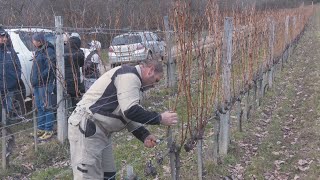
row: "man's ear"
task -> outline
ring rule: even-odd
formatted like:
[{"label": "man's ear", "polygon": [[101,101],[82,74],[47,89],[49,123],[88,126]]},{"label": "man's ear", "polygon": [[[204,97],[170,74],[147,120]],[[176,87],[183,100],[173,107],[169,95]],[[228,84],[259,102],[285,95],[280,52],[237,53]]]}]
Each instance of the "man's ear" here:
[{"label": "man's ear", "polygon": [[152,65],[148,70],[148,75],[151,76],[155,73],[154,72],[155,69]]}]

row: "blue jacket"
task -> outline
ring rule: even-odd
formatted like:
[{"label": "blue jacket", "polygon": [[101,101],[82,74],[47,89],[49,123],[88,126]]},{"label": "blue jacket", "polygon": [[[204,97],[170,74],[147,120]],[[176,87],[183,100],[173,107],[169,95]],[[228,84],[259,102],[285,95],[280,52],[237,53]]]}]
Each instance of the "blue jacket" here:
[{"label": "blue jacket", "polygon": [[40,48],[36,50],[35,55],[35,59],[34,57],[33,62],[32,69],[30,79],[32,87],[41,87],[45,86],[50,83],[53,83],[55,80],[56,60],[55,50],[53,45],[47,42],[47,43]]},{"label": "blue jacket", "polygon": [[16,52],[14,50],[11,45],[7,45],[1,44],[0,47],[0,66],[1,64],[0,71],[0,89],[3,93],[4,90],[12,91],[15,90],[19,88],[19,86],[18,82],[20,81],[21,77],[21,64]]}]

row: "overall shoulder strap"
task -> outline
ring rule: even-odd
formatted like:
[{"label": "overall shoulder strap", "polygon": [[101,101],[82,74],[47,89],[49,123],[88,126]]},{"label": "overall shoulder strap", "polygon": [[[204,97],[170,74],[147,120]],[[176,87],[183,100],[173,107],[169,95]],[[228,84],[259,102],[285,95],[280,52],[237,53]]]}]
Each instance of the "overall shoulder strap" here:
[{"label": "overall shoulder strap", "polygon": [[92,56],[98,52],[95,50],[93,51],[91,51],[88,56],[87,56],[85,61],[91,61]]}]

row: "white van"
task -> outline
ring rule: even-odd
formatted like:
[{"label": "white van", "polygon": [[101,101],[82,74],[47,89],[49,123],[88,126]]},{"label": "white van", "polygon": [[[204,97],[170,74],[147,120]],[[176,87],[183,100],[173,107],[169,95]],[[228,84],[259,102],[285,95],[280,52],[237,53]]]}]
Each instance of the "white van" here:
[{"label": "white van", "polygon": [[22,72],[21,77],[23,84],[20,84],[23,89],[23,94],[25,98],[31,95],[32,91],[32,89],[30,81],[30,77],[32,65],[33,55],[35,48],[32,43],[32,38],[33,34],[41,32],[45,33],[45,37],[47,41],[48,41],[54,45],[55,43],[55,38],[56,38],[54,33],[52,30],[36,28],[23,28],[19,29],[5,29],[8,33],[10,36],[14,50],[15,50],[19,58],[21,64]]}]

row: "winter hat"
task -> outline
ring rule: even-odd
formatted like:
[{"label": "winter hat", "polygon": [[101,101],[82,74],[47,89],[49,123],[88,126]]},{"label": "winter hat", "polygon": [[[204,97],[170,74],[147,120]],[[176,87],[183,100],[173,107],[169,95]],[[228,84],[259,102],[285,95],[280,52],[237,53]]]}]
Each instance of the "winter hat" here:
[{"label": "winter hat", "polygon": [[95,49],[93,50],[97,49],[100,49],[101,47],[101,43],[99,41],[93,40],[89,43],[88,44],[90,47],[90,49]]},{"label": "winter hat", "polygon": [[80,39],[81,41],[81,38],[79,34],[75,32],[74,32],[72,33],[71,33],[70,37],[76,37]]},{"label": "winter hat", "polygon": [[72,35],[69,39],[69,43],[71,47],[71,48],[80,49],[81,45],[81,41],[80,38],[73,36]]},{"label": "winter hat", "polygon": [[43,43],[45,42],[45,38],[44,33],[40,33],[42,32],[38,33],[35,33],[32,37],[33,40]]},{"label": "winter hat", "polygon": [[8,38],[8,34],[2,26],[0,26],[0,36],[5,36],[5,34]]}]

